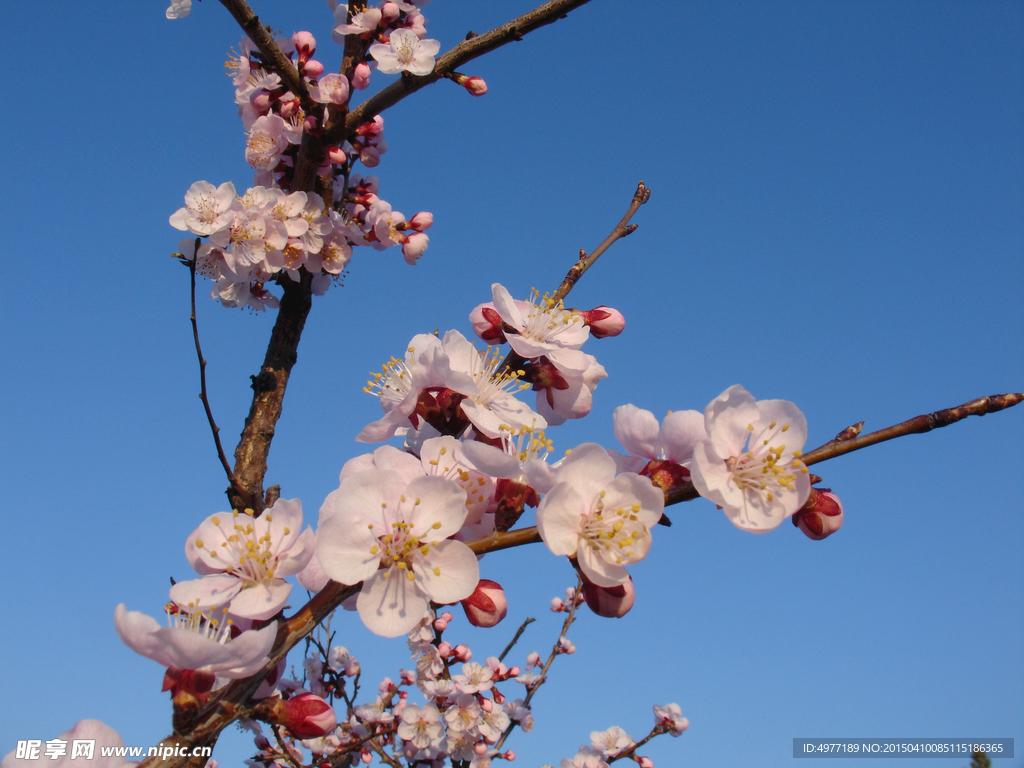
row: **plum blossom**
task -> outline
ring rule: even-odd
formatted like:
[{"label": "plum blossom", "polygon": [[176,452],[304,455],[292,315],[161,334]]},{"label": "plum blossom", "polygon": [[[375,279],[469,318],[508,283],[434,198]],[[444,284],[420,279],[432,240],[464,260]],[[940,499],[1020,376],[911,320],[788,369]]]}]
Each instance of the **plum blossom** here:
[{"label": "plum blossom", "polygon": [[293,587],[283,579],[304,570],[314,552],[315,537],[310,527],[303,531],[301,501],[280,499],[256,519],[250,511],[212,514],[189,535],[185,549],[187,558],[202,578],[177,583],[171,588],[170,598],[187,611],[224,607],[233,615],[258,620],[273,617],[284,605]]},{"label": "plum blossom", "polygon": [[253,168],[263,171],[268,171],[274,169],[280,161],[282,153],[289,143],[285,131],[286,125],[284,119],[279,115],[265,115],[255,120],[250,129],[246,144],[246,160]]},{"label": "plum blossom", "polygon": [[394,74],[405,71],[415,75],[428,75],[433,71],[435,64],[434,58],[440,50],[440,42],[432,39],[419,39],[411,29],[399,29],[392,32],[387,43],[375,43],[369,47],[368,52],[377,62],[379,71],[384,74]]},{"label": "plum blossom", "polygon": [[479,581],[479,567],[474,553],[463,543],[447,539],[459,530],[466,517],[466,493],[459,485],[440,477],[419,477],[407,483],[397,472],[373,469],[343,479],[337,492],[321,511],[317,537],[317,554],[324,572],[343,585],[364,582],[357,601],[358,613],[368,628],[381,636],[393,637],[410,632],[429,610],[429,601],[448,604],[470,596]]},{"label": "plum blossom", "polygon": [[219,677],[236,679],[250,676],[266,664],[276,636],[277,624],[273,622],[258,630],[245,631],[230,640],[231,619],[219,620],[208,614],[167,613],[170,626],[162,627],[152,618],[142,613],[127,610],[122,603],[115,609],[115,625],[119,638],[134,651],[169,668],[213,673]]},{"label": "plum blossom", "polygon": [[408,704],[403,710],[400,717],[401,722],[398,728],[398,737],[411,742],[417,749],[425,749],[439,746],[444,736],[444,730],[440,721],[442,716],[436,705],[429,703],[422,706],[415,704]]},{"label": "plum blossom", "polygon": [[619,726],[613,726],[602,732],[595,731],[590,734],[592,748],[606,756],[612,756],[633,745],[635,743],[628,734]]},{"label": "plum blossom", "polygon": [[616,408],[613,414],[614,435],[630,454],[626,457],[615,455],[621,467],[629,471],[639,472],[651,460],[666,460],[685,467],[691,463],[693,451],[697,444],[707,439],[702,413],[692,410],[670,412],[659,426],[657,418],[649,411],[627,404]]},{"label": "plum blossom", "polygon": [[582,571],[590,581],[599,586],[610,587],[626,582],[630,577],[624,566],[641,561],[650,549],[650,531],[663,514],[664,494],[647,479],[632,473],[615,474],[615,462],[601,446],[589,442],[574,449],[555,470],[555,483],[537,508],[537,526],[541,537],[555,555],[577,556]]},{"label": "plum blossom", "polygon": [[708,441],[695,446],[691,470],[693,483],[699,494],[720,506],[733,524],[744,530],[760,533],[773,529],[803,506],[811,492],[808,471],[800,458],[807,435],[806,419],[794,403],[782,400],[756,401],[741,385],[733,385],[708,405],[704,413]]},{"label": "plum blossom", "polygon": [[664,706],[656,705],[653,708],[655,719],[655,725],[669,728],[670,734],[674,737],[680,736],[689,727],[689,723],[688,719],[682,716],[681,709],[679,705],[674,702]]},{"label": "plum blossom", "polygon": [[609,764],[602,759],[602,753],[598,750],[583,746],[573,758],[565,758],[560,761],[560,768],[609,768]]},{"label": "plum blossom", "polygon": [[198,236],[206,236],[226,227],[232,222],[236,205],[236,192],[232,182],[226,182],[215,188],[207,181],[197,181],[191,185],[185,196],[185,206],[170,216],[169,223],[177,229],[190,232]]}]

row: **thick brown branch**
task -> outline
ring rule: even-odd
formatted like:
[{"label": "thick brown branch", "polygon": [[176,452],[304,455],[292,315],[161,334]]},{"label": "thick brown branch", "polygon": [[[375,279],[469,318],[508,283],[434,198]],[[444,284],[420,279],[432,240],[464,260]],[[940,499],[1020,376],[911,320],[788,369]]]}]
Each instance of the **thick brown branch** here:
[{"label": "thick brown branch", "polygon": [[558,20],[574,9],[585,4],[589,0],[552,0],[537,8],[484,34],[469,38],[440,57],[436,62],[434,71],[428,75],[416,76],[405,74],[398,80],[371,97],[349,113],[344,122],[330,127],[323,138],[328,145],[340,143],[357,128],[410,94],[445,77],[459,66],[510,42],[520,40],[522,36]]},{"label": "thick brown branch", "polygon": [[253,401],[235,453],[234,475],[242,489],[242,494],[227,490],[233,509],[250,508],[260,512],[264,505],[263,484],[271,442],[275,433],[276,424],[281,414],[284,395],[291,370],[297,359],[297,350],[302,331],[311,306],[311,277],[304,273],[300,282],[285,281],[281,304],[260,373],[252,378]]},{"label": "thick brown branch", "polygon": [[[979,398],[958,406],[922,415],[872,433],[848,439],[835,439],[803,455],[802,459],[805,464],[811,465],[885,441],[911,434],[918,434],[949,425],[973,415],[981,416],[1017,405],[1024,400],[1024,393],[1010,393]],[[699,496],[692,483],[688,483],[666,495],[666,505],[692,500]]]}]

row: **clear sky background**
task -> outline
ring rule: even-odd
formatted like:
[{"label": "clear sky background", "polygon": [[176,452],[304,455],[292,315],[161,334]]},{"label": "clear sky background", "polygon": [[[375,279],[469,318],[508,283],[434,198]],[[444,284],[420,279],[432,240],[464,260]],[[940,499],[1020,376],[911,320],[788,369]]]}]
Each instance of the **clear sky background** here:
[{"label": "clear sky background", "polygon": [[[272,451],[267,482],[302,500],[310,524],[345,460],[365,450],[352,437],[379,414],[378,402],[360,391],[366,377],[419,332],[469,328],[467,314],[500,281],[518,296],[555,287],[579,251],[597,246],[624,211],[640,177],[654,190],[633,235],[613,247],[570,296],[574,306],[613,305],[628,318],[624,335],[587,345],[608,370],[590,418],[550,431],[558,452],[590,439],[615,448],[610,413],[628,401],[655,412],[702,407],[737,382],[758,397],[792,399],[808,417],[811,448],[861,419],[871,431],[925,412],[1024,387],[1024,5],[1018,2],[594,2],[561,21],[464,68],[486,79],[491,92],[477,100],[450,82],[440,82],[386,112],[381,195],[404,213],[434,212],[430,249],[413,269],[396,252],[356,252],[346,284],[315,301]],[[223,60],[241,36],[224,8],[206,0],[185,21],[167,21],[163,2],[4,3],[5,120],[0,121],[6,182],[0,187],[8,290],[3,301],[4,408],[0,410],[6,573],[0,597],[6,665],[0,708],[0,754],[20,739],[53,737],[84,717],[102,718],[132,745],[151,745],[171,731],[161,668],[120,644],[111,620],[117,603],[159,616],[171,578],[190,578],[184,538],[205,516],[225,508],[224,480],[198,398],[198,372],[188,323],[188,272],[169,258],[181,235],[166,223],[193,181],[252,183]],[[640,599],[621,621],[583,614],[570,634],[579,652],[556,662],[551,682],[535,699],[536,728],[509,740],[523,767],[554,763],[614,723],[639,739],[652,725],[651,705],[677,701],[693,725],[680,739],[660,738],[644,750],[658,765],[791,767],[793,737],[1016,737],[1019,757],[995,764],[1024,766],[1024,525],[1021,408],[872,448],[815,468],[846,504],[846,526],[825,542],[811,542],[788,523],[763,537],[743,533],[703,499],[670,509],[673,528],[655,530],[651,556],[632,570]],[[494,631],[471,631],[460,618],[451,635],[469,641],[480,659],[500,651],[524,616],[538,617],[511,657],[550,648],[561,622],[546,606],[573,581],[570,567],[538,545],[485,557],[481,574],[504,584],[510,599],[509,618]],[[230,452],[242,424],[273,317],[223,308],[202,296],[198,310],[213,406]],[[448,47],[530,9],[528,1],[438,2],[426,8],[429,35]],[[276,29],[313,31],[328,70],[341,60],[323,1],[257,0],[255,10]],[[378,641],[348,615],[338,615],[338,639],[363,661],[367,689],[410,663],[402,640]],[[251,740],[229,730],[214,754],[227,766],[252,752]],[[967,765],[963,760],[878,761],[871,765]]]}]

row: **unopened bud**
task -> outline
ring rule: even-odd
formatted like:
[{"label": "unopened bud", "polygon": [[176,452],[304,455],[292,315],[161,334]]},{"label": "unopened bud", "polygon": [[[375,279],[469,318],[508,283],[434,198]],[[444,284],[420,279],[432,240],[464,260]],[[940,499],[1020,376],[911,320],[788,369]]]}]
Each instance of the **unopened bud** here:
[{"label": "unopened bud", "polygon": [[474,332],[484,341],[489,344],[499,344],[507,342],[502,326],[502,320],[493,303],[488,302],[479,305],[470,312],[470,319]]},{"label": "unopened bud", "polygon": [[429,212],[419,212],[410,219],[407,223],[408,227],[419,232],[423,232],[430,228],[433,222],[433,214]]},{"label": "unopened bud", "polygon": [[601,587],[592,583],[584,575],[583,580],[583,595],[587,605],[598,616],[613,618],[621,618],[631,609],[635,601],[635,589],[631,577],[622,584],[611,587]]},{"label": "unopened bud", "polygon": [[299,739],[309,739],[322,737],[332,732],[337,727],[337,720],[333,709],[326,701],[312,693],[305,691],[287,700],[276,699],[269,703],[270,719],[288,729],[291,734]]},{"label": "unopened bud", "polygon": [[473,748],[475,753],[482,756],[488,751],[488,746],[485,742],[481,741],[476,743]]},{"label": "unopened bud", "polygon": [[602,305],[594,309],[579,313],[595,338],[602,338],[620,335],[625,326],[625,320],[623,315],[617,310]]},{"label": "unopened bud", "polygon": [[443,640],[437,647],[439,655],[443,658],[450,656],[452,653],[452,648],[451,644]]},{"label": "unopened bud", "polygon": [[511,750],[507,750],[502,756],[504,760],[510,761],[514,761],[516,758],[516,753]]},{"label": "unopened bud", "polygon": [[460,602],[470,623],[478,627],[493,627],[505,618],[508,609],[506,596],[501,586],[492,580],[481,579],[473,593],[467,598]]},{"label": "unopened bud", "polygon": [[319,135],[322,133],[319,119],[314,115],[308,115],[304,118],[303,125],[303,130],[307,133],[314,135]]},{"label": "unopened bud", "polygon": [[453,653],[456,659],[461,662],[468,662],[472,657],[472,653],[468,646],[461,644],[453,648]]},{"label": "unopened bud", "polygon": [[448,625],[448,621],[442,618],[437,618],[433,623],[433,627],[437,632],[442,632],[446,629]]},{"label": "unopened bud", "polygon": [[298,98],[294,98],[287,101],[282,101],[279,108],[279,113],[282,118],[288,119],[297,114],[300,110],[300,103]]},{"label": "unopened bud", "polygon": [[381,8],[381,26],[387,26],[397,19],[401,12],[399,7],[396,3],[388,1]]},{"label": "unopened bud", "polygon": [[452,622],[453,616],[450,612],[446,612],[441,613],[439,618],[440,618],[447,622]]},{"label": "unopened bud", "polygon": [[314,59],[310,59],[303,64],[301,69],[303,76],[314,79],[318,78],[324,73],[324,67],[322,63]]},{"label": "unopened bud", "polygon": [[493,710],[494,702],[490,699],[486,697],[480,697],[478,701],[482,711],[489,713]]},{"label": "unopened bud", "polygon": [[455,78],[456,82],[464,87],[471,95],[479,97],[487,93],[488,89],[486,83],[481,77],[475,76],[467,76],[459,74]]},{"label": "unopened bud", "polygon": [[829,489],[820,489],[812,487],[810,495],[804,506],[793,515],[792,519],[795,526],[799,527],[804,534],[813,540],[823,540],[839,529],[843,522],[843,509],[840,499]]},{"label": "unopened bud", "polygon": [[300,63],[304,63],[314,55],[316,48],[316,42],[314,37],[309,31],[297,31],[292,36],[292,41],[299,58]]},{"label": "unopened bud", "polygon": [[638,764],[641,768],[654,768],[654,763],[650,758],[646,757],[640,757],[636,759]]},{"label": "unopened bud", "polygon": [[348,158],[347,153],[337,146],[333,146],[327,148],[327,159],[334,165],[342,165],[347,162]]},{"label": "unopened bud", "polygon": [[383,131],[383,119],[378,115],[370,121],[359,126],[356,131],[357,135],[367,137],[375,138],[380,136]]},{"label": "unopened bud", "polygon": [[262,89],[257,89],[250,97],[250,103],[257,112],[263,114],[269,111],[272,102],[272,98],[270,93]]},{"label": "unopened bud", "polygon": [[351,83],[353,88],[360,90],[367,88],[369,84],[371,71],[369,65],[365,62],[361,62],[354,67],[351,79]]}]

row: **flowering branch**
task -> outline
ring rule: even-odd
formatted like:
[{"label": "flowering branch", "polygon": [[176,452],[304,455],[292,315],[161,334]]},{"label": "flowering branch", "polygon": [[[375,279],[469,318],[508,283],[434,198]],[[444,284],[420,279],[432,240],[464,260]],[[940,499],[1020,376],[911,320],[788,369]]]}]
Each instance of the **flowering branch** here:
[{"label": "flowering branch", "polygon": [[[575,619],[575,613],[578,606],[583,603],[582,592],[582,578],[578,578],[576,587],[573,593],[573,599],[566,618],[563,623],[559,637],[553,645],[552,650],[544,664],[535,684],[528,691],[523,701],[522,707],[528,707],[536,691],[546,682],[549,669],[555,659],[559,654],[564,652],[562,642]],[[495,744],[494,749],[499,751],[508,737],[517,725],[517,721],[512,721]]]},{"label": "flowering branch", "polygon": [[[892,426],[865,435],[844,439],[847,429],[835,439],[803,455],[800,460],[805,464],[810,465],[824,461],[882,442],[907,435],[923,433],[952,424],[972,415],[981,416],[1017,405],[1024,400],[1024,393],[1012,393],[978,398],[958,406],[918,416]],[[692,500],[699,496],[692,483],[688,482],[666,494],[666,505]]]},{"label": "flowering branch", "polygon": [[466,40],[440,57],[431,73],[423,76],[406,75],[369,98],[358,107],[350,112],[343,123],[328,127],[324,137],[327,144],[337,143],[347,137],[359,127],[412,93],[445,77],[459,66],[510,42],[521,40],[524,35],[563,18],[572,10],[584,4],[590,0],[552,0],[531,11],[481,35],[470,34]]},{"label": "flowering branch", "polygon": [[221,4],[228,10],[242,29],[257,47],[262,55],[267,68],[278,74],[289,90],[300,98],[304,109],[310,109],[313,105],[305,83],[290,59],[283,53],[272,35],[269,27],[261,23],[258,17],[244,0],[220,0]]}]

